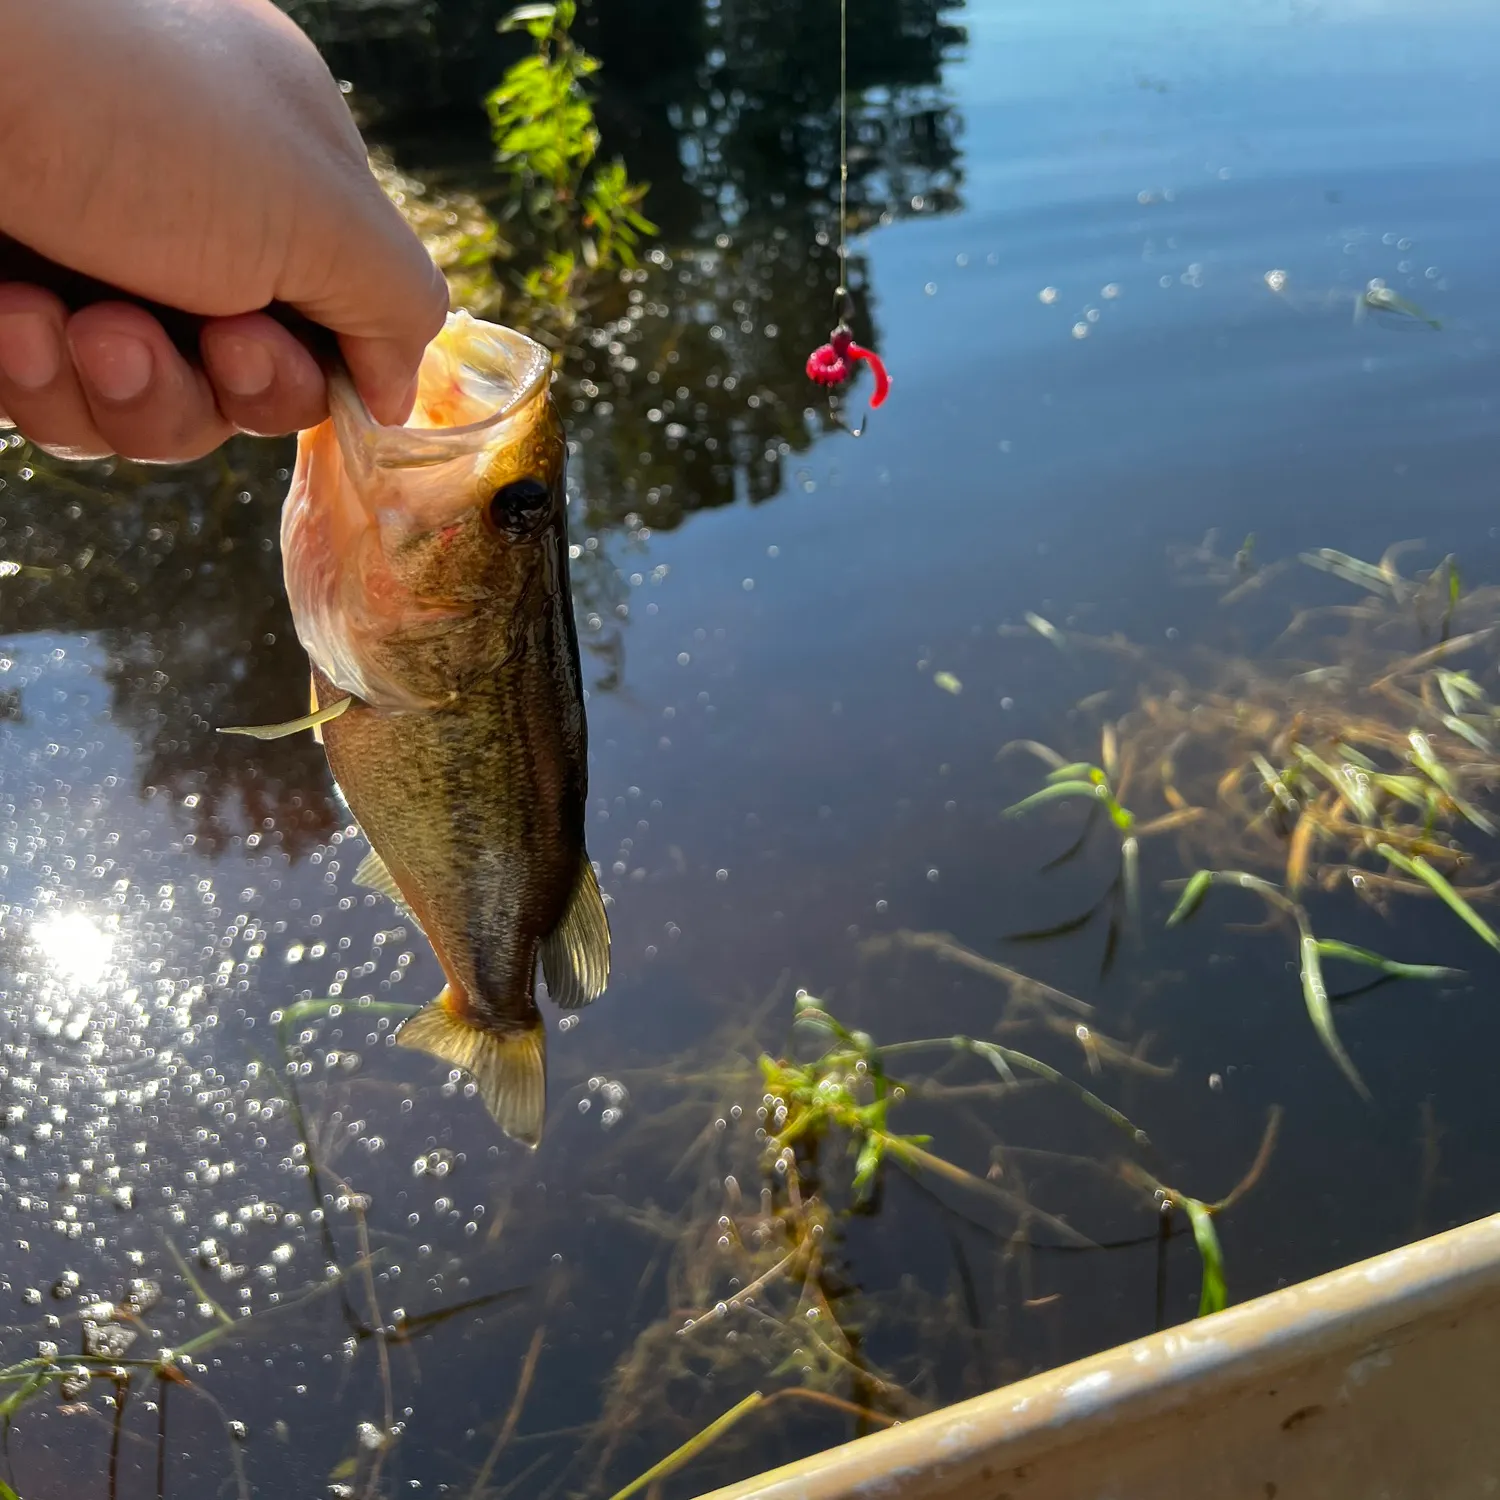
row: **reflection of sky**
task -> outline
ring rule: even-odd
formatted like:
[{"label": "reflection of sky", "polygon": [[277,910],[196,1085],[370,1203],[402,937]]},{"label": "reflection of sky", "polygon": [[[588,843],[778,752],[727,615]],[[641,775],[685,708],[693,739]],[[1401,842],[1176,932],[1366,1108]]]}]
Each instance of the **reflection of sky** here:
[{"label": "reflection of sky", "polygon": [[[1074,0],[1065,4],[972,0],[964,12],[972,40],[965,71],[954,79],[965,106],[1014,106],[1033,118],[1037,106],[1064,106],[1079,130],[1106,104],[1114,131],[1157,119],[1161,145],[1184,155],[1207,144],[1215,131],[1235,131],[1242,143],[1280,140],[1279,127],[1303,124],[1294,141],[1301,155],[1327,157],[1349,148],[1344,131],[1351,106],[1377,131],[1364,139],[1366,152],[1383,152],[1394,138],[1404,152],[1420,151],[1431,135],[1442,135],[1463,157],[1485,152],[1485,122],[1496,106],[1486,82],[1500,43],[1500,19],[1484,0],[1426,4],[1424,0],[1248,0],[1133,0]],[[1452,109],[1444,99],[1453,88],[1472,93],[1473,114]],[[1271,114],[1266,105],[1298,104],[1293,118]],[[1153,95],[1150,108],[1128,102],[1142,91]]]},{"label": "reflection of sky", "polygon": [[[1500,60],[1500,18],[1489,12],[1365,16],[1362,7],[1082,5],[1023,7],[981,3],[970,11],[972,48],[953,78],[966,127],[968,213],[958,222],[901,223],[870,241],[883,337],[903,409],[856,448],[837,451],[850,498],[886,468],[893,497],[921,496],[919,512],[896,512],[907,566],[929,551],[977,586],[982,568],[1005,570],[1039,545],[1088,555],[1092,536],[1148,525],[1143,510],[1191,529],[1196,502],[1161,480],[1167,464],[1200,495],[1230,455],[1249,472],[1276,448],[1339,452],[1358,467],[1398,430],[1414,446],[1475,439],[1489,420],[1474,392],[1494,375],[1493,247],[1500,227],[1500,105],[1492,83]],[[1353,326],[1354,295],[1376,276],[1445,320],[1441,338],[1378,318]],[[1357,485],[1318,497],[1324,531],[1368,523],[1377,498]],[[1258,527],[1280,521],[1275,492],[1257,498]],[[1288,271],[1287,295],[1271,296],[1262,278],[1273,267]],[[902,421],[920,435],[915,443],[890,439]],[[870,526],[852,544],[881,548]]]}]

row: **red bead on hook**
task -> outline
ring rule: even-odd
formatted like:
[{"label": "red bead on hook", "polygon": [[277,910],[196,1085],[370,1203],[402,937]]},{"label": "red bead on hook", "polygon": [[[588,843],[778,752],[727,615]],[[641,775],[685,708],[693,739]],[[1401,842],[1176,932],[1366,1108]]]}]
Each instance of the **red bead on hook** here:
[{"label": "red bead on hook", "polygon": [[883,362],[878,354],[855,343],[851,331],[842,323],[831,332],[828,343],[816,349],[809,355],[805,371],[812,381],[829,388],[840,386],[850,379],[854,371],[854,362],[862,360],[870,365],[875,381],[875,388],[870,401],[871,408],[878,408],[886,399],[891,382]]}]

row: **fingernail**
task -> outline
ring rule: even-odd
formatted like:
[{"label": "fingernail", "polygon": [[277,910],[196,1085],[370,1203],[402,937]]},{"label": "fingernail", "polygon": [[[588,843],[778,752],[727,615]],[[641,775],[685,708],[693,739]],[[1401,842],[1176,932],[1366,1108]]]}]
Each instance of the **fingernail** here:
[{"label": "fingernail", "polygon": [[145,342],[131,335],[112,332],[101,332],[76,340],[75,355],[82,367],[82,373],[96,392],[106,400],[121,403],[135,400],[145,391],[152,377],[154,364],[151,351]]},{"label": "fingernail", "polygon": [[211,371],[215,381],[229,394],[243,398],[259,397],[269,389],[275,377],[275,362],[270,350],[260,341],[242,337],[225,337],[214,342]]},{"label": "fingernail", "polygon": [[57,334],[49,320],[34,313],[15,313],[0,317],[0,369],[11,383],[26,390],[37,390],[50,384],[57,376],[61,359]]}]

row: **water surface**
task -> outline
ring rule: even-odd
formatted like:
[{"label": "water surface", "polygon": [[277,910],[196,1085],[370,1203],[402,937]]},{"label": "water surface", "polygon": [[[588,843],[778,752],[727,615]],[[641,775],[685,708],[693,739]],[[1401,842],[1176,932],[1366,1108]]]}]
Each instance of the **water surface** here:
[{"label": "water surface", "polygon": [[[1481,4],[855,5],[857,314],[897,383],[858,441],[836,429],[800,369],[832,311],[833,5],[663,5],[661,38],[599,5],[585,35],[604,58],[606,136],[655,187],[663,256],[611,296],[603,336],[568,368],[577,582],[593,745],[588,839],[612,904],[615,974],[608,995],[552,1039],[549,1132],[535,1157],[502,1142],[464,1085],[390,1043],[391,1022],[358,1002],[426,1001],[441,981],[425,943],[350,879],[363,851],[310,740],[246,746],[212,726],[288,718],[306,699],[273,541],[288,448],[244,443],[189,472],[65,470],[6,455],[0,553],[28,570],[0,580],[0,940],[6,1361],[79,1348],[79,1309],[146,1277],[163,1289],[130,1355],[147,1358],[248,1313],[167,1394],[165,1493],[610,1494],[750,1391],[798,1383],[744,1327],[674,1331],[734,1288],[712,1270],[730,1171],[754,1200],[755,1044],[781,1050],[798,987],[880,1040],[996,1032],[1006,992],[982,974],[870,939],[936,931],[1094,1005],[1090,1024],[1160,1070],[1090,1069],[1068,1028],[1007,1031],[1147,1127],[1159,1179],[1211,1200],[1246,1170],[1274,1105],[1285,1112],[1270,1167],[1220,1227],[1237,1300],[1494,1209],[1495,956],[1431,901],[1371,910],[1346,888],[1309,898],[1318,922],[1346,940],[1467,971],[1438,989],[1393,984],[1339,1009],[1339,1029],[1375,1100],[1345,1085],[1306,1020],[1286,936],[1232,929],[1263,914],[1229,901],[1164,934],[1184,856],[1168,838],[1143,845],[1144,939],[1106,963],[1107,911],[1052,942],[1012,940],[1082,913],[1114,877],[1109,840],[1047,873],[1079,827],[1068,809],[1004,820],[1045,768],[997,749],[1025,737],[1093,758],[1100,726],[1172,671],[1212,687],[1200,647],[1266,661],[1296,607],[1357,602],[1360,591],[1304,567],[1229,608],[1172,552],[1216,529],[1224,558],[1252,531],[1260,562],[1328,546],[1369,558],[1408,538],[1410,574],[1457,554],[1465,586],[1500,579],[1494,511],[1500,22]],[[1151,1196],[1109,1180],[1121,1138],[1056,1090],[911,1106],[908,1126],[1103,1247],[1056,1250],[1057,1234],[888,1171],[877,1214],[847,1221],[839,1254],[866,1359],[930,1407],[1194,1314],[1199,1280],[1190,1240],[1171,1240],[1162,1306]],[[406,169],[488,190],[467,38],[491,35],[488,8],[312,7],[311,21]],[[9,1438],[21,1495],[108,1494],[115,1386],[98,1379],[74,1401],[33,1400]],[[787,1405],[660,1488],[687,1496],[861,1431],[849,1412]],[[117,1493],[153,1492],[161,1387],[140,1378],[119,1423]],[[1069,630],[1139,642],[1144,658],[1057,649],[1021,624],[1030,610]],[[290,1076],[271,1014],[332,992],[350,1008],[295,1037]],[[1353,314],[1376,277],[1442,322]],[[880,1410],[870,1379],[834,1371],[823,1389]],[[372,1322],[403,1328],[383,1377]],[[1466,662],[1493,689],[1494,652]]]}]

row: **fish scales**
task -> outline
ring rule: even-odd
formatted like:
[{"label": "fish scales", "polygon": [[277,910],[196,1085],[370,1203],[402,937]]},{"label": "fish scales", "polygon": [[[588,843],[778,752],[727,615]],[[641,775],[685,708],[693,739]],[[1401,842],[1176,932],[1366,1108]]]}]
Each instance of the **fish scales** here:
[{"label": "fish scales", "polygon": [[[462,690],[453,706],[425,712],[385,714],[358,703],[322,729],[330,769],[369,841],[387,865],[437,952],[451,988],[466,1006],[500,1029],[519,1030],[534,1022],[533,979],[540,939],[555,928],[565,912],[582,857],[587,748],[571,613],[535,626],[535,642]],[[319,673],[315,681],[320,707],[339,695]]]}]

